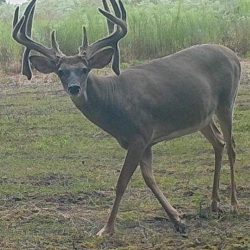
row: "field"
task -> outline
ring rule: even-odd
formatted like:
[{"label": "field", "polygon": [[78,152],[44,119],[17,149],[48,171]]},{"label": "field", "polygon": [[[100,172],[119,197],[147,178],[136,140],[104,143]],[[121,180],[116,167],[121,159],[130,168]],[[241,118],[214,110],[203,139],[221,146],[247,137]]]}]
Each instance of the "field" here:
[{"label": "field", "polygon": [[221,180],[221,206],[225,212],[215,215],[210,213],[208,209],[211,194],[213,173],[213,152],[211,147],[199,133],[159,144],[154,149],[154,166],[156,178],[164,192],[177,209],[183,212],[188,226],[188,234],[184,237],[175,232],[171,223],[154,197],[145,185],[138,170],[135,174],[123,199],[118,217],[116,234],[109,238],[98,238],[94,235],[104,224],[115,195],[114,189],[125,153],[111,137],[87,121],[73,105],[62,89],[56,78],[38,75],[29,83],[24,77],[14,74],[10,75],[2,74],[0,80],[0,249],[173,249],[250,249],[249,233],[250,227],[250,132],[250,63],[243,60],[244,72],[235,112],[234,129],[237,148],[236,176],[240,210],[238,215],[230,213],[229,168],[227,158],[225,157]]}]

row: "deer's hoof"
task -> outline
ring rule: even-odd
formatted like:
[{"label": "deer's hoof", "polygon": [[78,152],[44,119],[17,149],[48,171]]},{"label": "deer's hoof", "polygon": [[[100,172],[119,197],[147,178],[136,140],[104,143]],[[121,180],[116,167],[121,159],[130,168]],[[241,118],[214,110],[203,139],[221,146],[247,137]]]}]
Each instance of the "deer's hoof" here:
[{"label": "deer's hoof", "polygon": [[238,203],[231,205],[231,212],[234,214],[238,214],[239,212],[239,207]]},{"label": "deer's hoof", "polygon": [[225,212],[224,211],[223,209],[219,207],[219,203],[216,201],[212,201],[211,206],[211,211],[215,213],[221,214]]},{"label": "deer's hoof", "polygon": [[104,226],[96,235],[99,237],[106,236],[110,236],[114,234],[114,228],[110,228],[106,226]]},{"label": "deer's hoof", "polygon": [[212,201],[211,206],[211,211],[214,212],[218,212],[219,208],[218,203],[217,201]]},{"label": "deer's hoof", "polygon": [[176,231],[180,233],[181,234],[186,235],[187,233],[187,228],[185,223],[184,222],[180,220],[181,221],[174,222],[174,224]]}]

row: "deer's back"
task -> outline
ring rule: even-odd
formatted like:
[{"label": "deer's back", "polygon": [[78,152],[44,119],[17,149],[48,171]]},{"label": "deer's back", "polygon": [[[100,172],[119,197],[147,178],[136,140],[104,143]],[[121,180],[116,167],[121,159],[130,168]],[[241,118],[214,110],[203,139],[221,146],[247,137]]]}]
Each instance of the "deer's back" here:
[{"label": "deer's back", "polygon": [[232,96],[235,96],[240,76],[240,64],[236,55],[230,50],[222,46],[214,45],[198,45],[169,56],[154,60],[147,64],[133,67],[123,72],[117,80],[117,107],[120,107],[122,113],[126,114],[135,127],[140,128],[146,128],[146,124],[154,124],[152,129],[157,129],[166,134],[181,130],[185,131],[186,128],[191,128],[191,132],[197,130],[208,123],[212,116],[220,105],[231,105]]}]

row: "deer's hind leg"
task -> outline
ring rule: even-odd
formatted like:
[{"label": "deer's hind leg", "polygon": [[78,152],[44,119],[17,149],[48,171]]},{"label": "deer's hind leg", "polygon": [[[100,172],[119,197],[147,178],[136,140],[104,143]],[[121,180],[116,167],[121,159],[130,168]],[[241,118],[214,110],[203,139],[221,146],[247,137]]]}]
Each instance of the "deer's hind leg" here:
[{"label": "deer's hind leg", "polygon": [[219,108],[216,114],[218,118],[219,122],[226,144],[227,152],[230,166],[231,186],[231,201],[232,211],[237,212],[238,208],[238,204],[236,190],[235,173],[235,169],[234,167],[236,158],[235,147],[235,143],[232,132],[232,125],[233,107],[225,107],[225,106]]},{"label": "deer's hind leg", "polygon": [[213,211],[217,212],[219,208],[218,209],[218,204],[220,200],[219,195],[219,187],[220,175],[222,163],[223,152],[225,143],[223,139],[223,135],[222,134],[216,126],[213,120],[212,120],[210,124],[201,130],[201,132],[205,137],[212,145],[214,150],[215,156],[215,167],[213,184],[212,195],[212,200],[211,207],[212,211]]}]

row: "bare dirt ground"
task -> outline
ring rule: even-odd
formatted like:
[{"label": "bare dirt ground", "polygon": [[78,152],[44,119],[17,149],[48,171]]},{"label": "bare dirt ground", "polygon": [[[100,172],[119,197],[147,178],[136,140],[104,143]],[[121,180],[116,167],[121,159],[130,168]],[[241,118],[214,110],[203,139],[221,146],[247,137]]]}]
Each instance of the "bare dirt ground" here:
[{"label": "bare dirt ground", "polygon": [[154,168],[157,181],[174,206],[183,213],[188,229],[188,235],[181,235],[175,232],[172,225],[159,204],[144,184],[139,171],[135,174],[122,203],[117,222],[117,233],[111,237],[98,238],[94,235],[104,224],[114,198],[114,189],[124,156],[124,152],[111,137],[100,130],[83,118],[72,104],[55,77],[36,74],[31,82],[19,75],[0,75],[0,249],[154,249],[218,249],[245,250],[250,249],[250,136],[250,60],[242,61],[243,75],[234,119],[237,148],[237,186],[240,208],[238,215],[230,213],[230,205],[229,167],[225,156],[220,188],[222,213],[212,214],[208,208],[210,201],[213,171],[213,151],[199,133],[155,146]]}]

